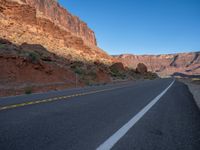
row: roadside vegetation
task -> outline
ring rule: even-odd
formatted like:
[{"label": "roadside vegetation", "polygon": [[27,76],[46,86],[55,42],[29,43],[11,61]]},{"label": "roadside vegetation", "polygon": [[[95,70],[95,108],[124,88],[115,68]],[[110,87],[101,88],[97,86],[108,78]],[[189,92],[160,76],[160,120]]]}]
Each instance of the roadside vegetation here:
[{"label": "roadside vegetation", "polygon": [[37,63],[39,60],[40,56],[35,52],[29,52],[28,57],[29,60],[33,63]]},{"label": "roadside vegetation", "polygon": [[5,46],[4,45],[0,43],[0,49],[3,49]]},{"label": "roadside vegetation", "polygon": [[200,85],[200,78],[192,78],[191,81],[192,83]]},{"label": "roadside vegetation", "polygon": [[26,87],[25,90],[25,94],[30,95],[28,94],[32,94],[32,87]]},{"label": "roadside vegetation", "polygon": [[155,73],[147,72],[149,73],[145,74],[144,79],[154,80],[154,79],[158,78],[158,75]]},{"label": "roadside vegetation", "polygon": [[[6,78],[2,80],[2,84],[6,84],[10,86],[10,84],[17,85],[21,83],[41,83],[46,82],[50,83],[53,82],[66,83],[66,85],[58,88],[60,89],[68,87],[102,85],[114,82],[118,82],[131,80],[144,79],[154,79],[158,77],[157,75],[147,71],[141,72],[139,68],[138,70],[134,69],[128,68],[120,62],[116,62],[108,65],[102,63],[98,61],[94,62],[80,61],[74,60],[70,56],[66,58],[55,54],[50,52],[40,45],[28,44],[16,45],[8,41],[4,40],[0,41],[0,52],[2,64],[4,65],[2,69],[4,69],[3,74]],[[13,89],[13,94],[17,93],[32,94],[33,90],[30,86],[26,88]],[[56,89],[56,85],[52,87],[44,87],[44,89]],[[42,89],[34,88],[34,91],[39,91]],[[11,89],[10,91],[1,93],[11,93]],[[11,66],[13,67],[7,67],[7,65]],[[7,61],[9,58],[9,62]]]},{"label": "roadside vegetation", "polygon": [[125,72],[121,72],[117,69],[115,68],[111,68],[110,71],[111,76],[116,79],[122,79],[122,80],[126,78],[126,76]]}]

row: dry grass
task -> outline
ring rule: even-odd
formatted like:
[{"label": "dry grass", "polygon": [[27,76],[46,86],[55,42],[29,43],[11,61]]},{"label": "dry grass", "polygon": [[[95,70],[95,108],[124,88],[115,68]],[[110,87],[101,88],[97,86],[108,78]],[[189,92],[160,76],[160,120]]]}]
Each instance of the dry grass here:
[{"label": "dry grass", "polygon": [[191,81],[194,85],[195,84],[200,85],[200,78],[192,78]]}]

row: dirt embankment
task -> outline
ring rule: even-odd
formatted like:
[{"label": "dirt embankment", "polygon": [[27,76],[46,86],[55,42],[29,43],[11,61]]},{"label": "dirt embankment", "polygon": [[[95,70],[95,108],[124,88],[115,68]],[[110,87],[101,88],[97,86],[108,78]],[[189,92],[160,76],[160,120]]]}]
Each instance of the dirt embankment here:
[{"label": "dirt embankment", "polygon": [[88,63],[89,62],[74,61],[69,58],[61,57],[55,54],[50,52],[42,46],[37,44],[30,44],[24,43],[20,45],[13,44],[9,41],[4,39],[0,39],[0,66],[1,70],[0,75],[0,96],[18,95],[20,94],[36,92],[42,92],[52,90],[58,90],[72,87],[81,86],[87,86],[92,85],[103,84],[125,80],[128,80],[146,78],[153,79],[157,77],[157,75],[147,71],[141,73],[133,69],[126,68],[123,64],[119,62],[113,64],[109,66],[97,61]]},{"label": "dirt embankment", "polygon": [[[0,76],[0,96],[17,95],[27,93],[38,92],[42,92],[52,90],[57,90],[72,87],[78,86],[82,86],[87,85],[85,79],[81,76],[84,70],[80,70],[77,73],[77,68],[73,68],[74,66],[78,67],[78,65],[84,65],[83,63],[73,62],[65,58],[60,57],[46,50],[43,46],[35,44],[29,44],[25,43],[21,45],[16,45],[4,39],[0,39],[0,69],[1,67]],[[106,76],[102,70],[96,69],[98,72],[98,77],[94,77],[93,81],[97,83],[104,82],[110,82],[110,79],[108,75]],[[87,76],[87,81],[93,80],[88,78],[93,74]],[[77,79],[76,78],[76,73],[78,74]]]}]

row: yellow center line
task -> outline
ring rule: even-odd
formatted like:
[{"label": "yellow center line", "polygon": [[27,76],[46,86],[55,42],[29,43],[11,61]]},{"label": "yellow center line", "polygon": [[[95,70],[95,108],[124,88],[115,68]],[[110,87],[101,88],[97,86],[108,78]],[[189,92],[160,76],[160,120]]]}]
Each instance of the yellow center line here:
[{"label": "yellow center line", "polygon": [[123,87],[118,87],[106,89],[93,91],[83,93],[79,93],[71,95],[66,96],[62,96],[51,98],[44,99],[40,100],[25,102],[16,104],[9,105],[0,107],[0,111],[12,109],[16,108],[21,107],[32,105],[51,102],[55,101],[66,100],[68,100],[70,98],[83,96],[88,95],[89,95],[102,92],[111,91],[113,90],[123,88],[128,86],[121,86]]}]

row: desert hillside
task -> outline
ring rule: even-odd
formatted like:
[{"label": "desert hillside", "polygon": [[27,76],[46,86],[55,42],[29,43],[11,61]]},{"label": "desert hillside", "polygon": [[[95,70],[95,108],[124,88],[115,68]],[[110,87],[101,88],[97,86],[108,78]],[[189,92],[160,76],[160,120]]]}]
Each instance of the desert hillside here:
[{"label": "desert hillside", "polygon": [[174,75],[186,77],[193,76],[198,76],[200,73],[200,52],[195,52],[191,53],[181,53],[177,54],[159,55],[137,55],[125,54],[117,56],[114,57],[120,60],[125,64],[131,68],[135,68],[139,62],[143,62],[147,66],[150,71],[155,72],[161,76],[169,76]]}]

